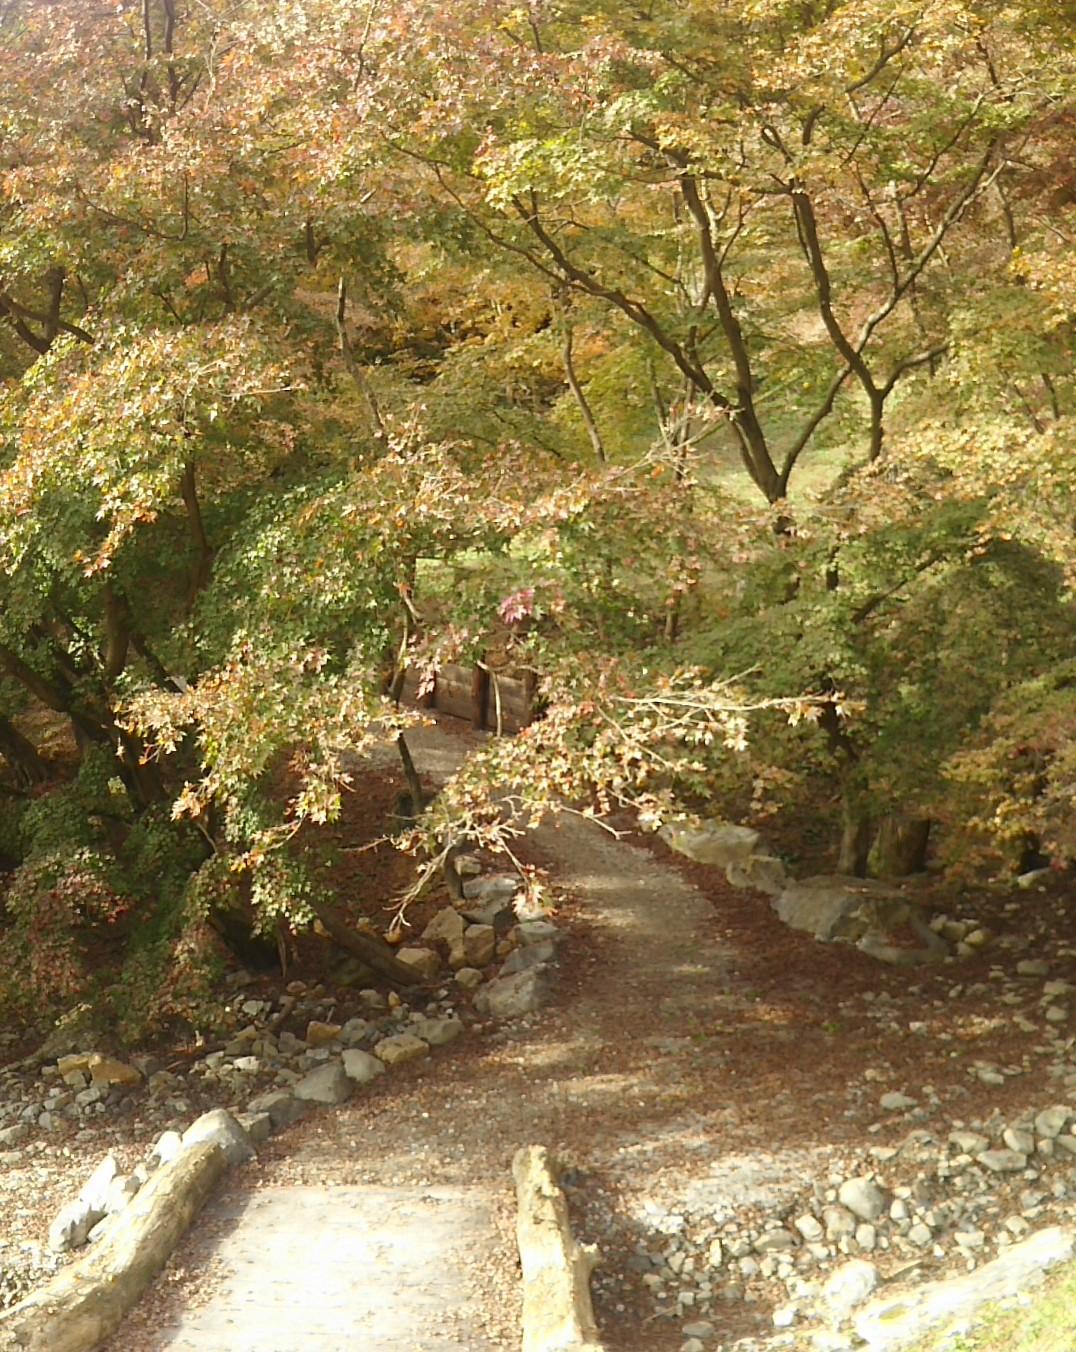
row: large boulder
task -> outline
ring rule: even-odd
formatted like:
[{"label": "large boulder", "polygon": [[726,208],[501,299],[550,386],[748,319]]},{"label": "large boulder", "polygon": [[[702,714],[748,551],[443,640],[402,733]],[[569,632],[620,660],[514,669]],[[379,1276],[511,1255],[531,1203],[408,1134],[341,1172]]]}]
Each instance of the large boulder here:
[{"label": "large boulder", "polygon": [[759,833],[751,828],[713,819],[699,822],[677,821],[668,823],[660,829],[659,835],[674,850],[697,862],[726,868],[730,865],[744,865],[754,852],[759,842]]},{"label": "large boulder", "polygon": [[776,914],[792,928],[803,931],[824,942],[843,941],[853,943],[878,960],[897,965],[910,965],[940,961],[950,952],[945,941],[929,928],[915,903],[900,892],[877,881],[838,875],[819,875],[788,883],[772,903]]}]

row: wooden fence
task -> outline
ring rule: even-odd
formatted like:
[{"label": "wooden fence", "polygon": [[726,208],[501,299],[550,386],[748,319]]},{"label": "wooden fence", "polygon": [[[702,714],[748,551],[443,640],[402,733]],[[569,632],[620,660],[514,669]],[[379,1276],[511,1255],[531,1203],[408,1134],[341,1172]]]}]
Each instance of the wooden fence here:
[{"label": "wooden fence", "polygon": [[517,676],[492,670],[483,666],[466,667],[448,663],[437,671],[432,690],[420,696],[418,692],[418,675],[410,669],[405,675],[401,695],[402,702],[419,707],[429,708],[457,718],[468,720],[475,729],[506,733],[517,732],[534,720],[536,676],[530,671]]}]

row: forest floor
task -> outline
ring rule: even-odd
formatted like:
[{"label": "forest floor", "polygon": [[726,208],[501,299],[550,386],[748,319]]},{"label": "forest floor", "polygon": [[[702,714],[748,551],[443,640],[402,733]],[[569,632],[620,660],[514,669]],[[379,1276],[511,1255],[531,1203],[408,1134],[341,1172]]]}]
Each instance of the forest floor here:
[{"label": "forest floor", "polygon": [[[719,871],[688,863],[653,841],[613,836],[595,824],[564,814],[528,839],[526,859],[545,866],[559,896],[556,919],[569,931],[553,1006],[510,1026],[483,1025],[445,1058],[414,1063],[387,1076],[340,1108],[308,1119],[262,1146],[258,1160],[238,1173],[181,1247],[165,1275],[110,1345],[110,1352],[212,1345],[168,1341],[191,1308],[232,1299],[219,1247],[247,1198],[279,1188],[460,1189],[489,1215],[495,1243],[469,1246],[483,1293],[469,1292],[473,1320],[489,1347],[516,1345],[517,1305],[510,1164],[516,1148],[535,1141],[550,1146],[563,1163],[577,1230],[604,1252],[595,1281],[596,1308],[609,1352],[662,1352],[682,1346],[682,1320],[657,1317],[637,1256],[664,1243],[645,1218],[665,1216],[691,1195],[718,1190],[729,1208],[769,1207],[802,1193],[808,1181],[853,1171],[866,1146],[898,1141],[909,1126],[880,1120],[879,1095],[900,1090],[925,1102],[916,1123],[944,1135],[954,1124],[1050,1102],[1035,1042],[992,997],[992,972],[1010,956],[995,949],[957,964],[912,973],[884,967],[847,946],[823,946],[781,925],[763,897],[733,890]],[[1063,899],[1019,901],[985,891],[949,913],[972,914],[1002,935],[1009,928],[1056,939]],[[468,751],[471,735],[441,725],[414,736],[415,756],[423,772],[439,779]],[[772,1305],[749,1299],[718,1303],[709,1316],[722,1341],[772,1332]],[[984,1085],[969,1069],[986,1061],[1009,1068],[1002,1086]],[[1076,979],[1076,957],[1052,950],[1051,975]],[[404,1274],[389,1299],[407,1302]],[[262,1292],[272,1291],[272,1272],[261,1271]],[[268,1256],[271,1234],[259,1237]]]}]

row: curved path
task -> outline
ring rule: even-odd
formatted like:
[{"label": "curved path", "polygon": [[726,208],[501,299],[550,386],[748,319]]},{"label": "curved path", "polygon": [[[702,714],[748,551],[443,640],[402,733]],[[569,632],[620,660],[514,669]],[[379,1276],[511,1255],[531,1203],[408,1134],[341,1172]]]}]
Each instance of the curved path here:
[{"label": "curved path", "polygon": [[[755,1141],[737,1139],[723,1042],[708,1032],[742,997],[732,996],[711,902],[668,864],[576,817],[565,815],[534,833],[532,845],[579,904],[579,935],[569,946],[557,1005],[523,1022],[471,1038],[455,1052],[396,1071],[344,1107],[309,1120],[263,1148],[255,1189],[242,1180],[210,1211],[177,1261],[181,1269],[204,1265],[210,1298],[175,1324],[163,1310],[159,1325],[143,1310],[112,1343],[113,1352],[247,1352],[328,1352],[344,1346],[417,1352],[518,1346],[515,1254],[511,1234],[511,1156],[520,1145],[545,1142],[571,1163],[578,1181],[597,1180],[604,1213],[638,1216],[646,1191],[667,1174],[680,1190],[711,1195],[717,1206],[799,1188],[812,1151],[786,1151],[768,1160]],[[433,727],[413,737],[419,769],[438,779],[451,771],[473,742]],[[622,1330],[611,1330],[611,1347],[675,1347],[654,1329],[634,1339],[627,1311]],[[369,1305],[369,1291],[391,1293],[380,1309]]]}]

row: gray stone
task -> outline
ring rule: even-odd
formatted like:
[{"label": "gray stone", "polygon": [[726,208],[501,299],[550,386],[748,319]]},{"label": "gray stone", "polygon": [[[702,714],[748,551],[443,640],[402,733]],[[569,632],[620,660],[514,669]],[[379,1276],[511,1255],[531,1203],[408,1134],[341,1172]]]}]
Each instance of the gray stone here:
[{"label": "gray stone", "polygon": [[750,828],[718,820],[691,822],[686,820],[665,824],[658,833],[673,850],[697,862],[726,868],[731,864],[744,865],[754,852],[760,838],[758,832]]},{"label": "gray stone", "polygon": [[175,1159],[182,1151],[182,1138],[179,1132],[172,1130],[168,1130],[161,1134],[146,1158],[146,1166],[152,1170]]},{"label": "gray stone", "polygon": [[107,1155],[95,1169],[75,1199],[63,1207],[49,1226],[47,1241],[53,1252],[63,1252],[80,1246],[85,1243],[91,1230],[106,1214],[110,1186],[119,1173],[115,1156]]},{"label": "gray stone", "polygon": [[842,1264],[831,1273],[824,1284],[820,1296],[821,1302],[832,1318],[839,1322],[848,1317],[852,1310],[863,1303],[876,1290],[879,1280],[878,1270],[870,1261],[855,1259]]},{"label": "gray stone", "polygon": [[1035,1131],[1042,1137],[1053,1139],[1060,1135],[1072,1114],[1071,1110],[1066,1105],[1054,1105],[1038,1113],[1034,1120]]},{"label": "gray stone", "polygon": [[546,965],[555,960],[555,948],[550,942],[520,947],[513,951],[501,966],[498,975],[505,977]]},{"label": "gray stone", "polygon": [[485,901],[476,900],[466,901],[460,904],[461,913],[469,922],[493,926],[501,917],[510,917],[513,913],[514,902],[512,897],[495,897]]},{"label": "gray stone", "polygon": [[516,927],[515,932],[521,945],[528,946],[550,943],[555,946],[560,944],[565,938],[564,931],[552,922],[544,919],[531,919],[520,922]]},{"label": "gray stone", "polygon": [[1034,1152],[1034,1137],[1031,1131],[1018,1127],[1008,1127],[1003,1133],[1003,1142],[1007,1147],[1015,1152],[1028,1156]]},{"label": "gray stone", "polygon": [[106,1197],[106,1214],[110,1215],[115,1214],[125,1209],[130,1200],[136,1195],[142,1185],[142,1179],[135,1173],[128,1175],[117,1175],[110,1183]]},{"label": "gray stone", "polygon": [[455,973],[455,981],[464,991],[472,991],[482,984],[483,978],[482,972],[476,969],[464,967]]},{"label": "gray stone", "polygon": [[347,1101],[353,1090],[353,1084],[341,1063],[334,1060],[311,1071],[294,1086],[292,1091],[297,1098],[308,1102],[329,1105],[335,1105]]},{"label": "gray stone", "polygon": [[[516,875],[495,874],[482,877],[469,879],[463,883],[463,891],[465,899],[487,903],[495,902],[510,903],[521,886],[520,880]],[[466,907],[463,914],[467,914]]]},{"label": "gray stone", "polygon": [[788,882],[788,876],[783,863],[779,858],[762,854],[752,854],[742,862],[729,863],[725,868],[726,877],[730,884],[736,888],[754,890],[772,896],[777,896],[783,891]]},{"label": "gray stone", "polygon": [[464,1025],[458,1018],[423,1018],[415,1021],[410,1030],[418,1037],[432,1046],[446,1045],[460,1036],[464,1030]]},{"label": "gray stone", "polygon": [[184,1151],[203,1143],[210,1142],[223,1152],[231,1164],[241,1163],[253,1157],[254,1153],[250,1140],[234,1116],[224,1109],[218,1108],[202,1114],[183,1133],[182,1142]]},{"label": "gray stone", "polygon": [[823,1227],[816,1217],[808,1213],[797,1218],[793,1223],[796,1229],[806,1241],[816,1241],[822,1239],[824,1232]]},{"label": "gray stone", "polygon": [[757,1253],[765,1253],[790,1250],[796,1247],[796,1241],[794,1237],[788,1230],[778,1227],[764,1232],[755,1242],[753,1247]]},{"label": "gray stone", "polygon": [[496,954],[496,932],[493,926],[488,924],[470,924],[463,934],[462,943],[463,960],[458,966],[469,966],[475,968],[481,968],[492,962]]},{"label": "gray stone", "polygon": [[247,1105],[248,1111],[255,1113],[266,1113],[270,1118],[274,1131],[279,1131],[301,1119],[310,1109],[310,1104],[297,1098],[287,1091],[280,1090],[268,1092],[251,1099]]},{"label": "gray stone", "polygon": [[933,1240],[933,1232],[929,1226],[920,1221],[912,1225],[908,1232],[908,1240],[917,1247],[924,1248],[931,1244]]},{"label": "gray stone", "polygon": [[1054,1139],[1057,1146],[1070,1154],[1076,1155],[1076,1136],[1069,1134],[1061,1134]]},{"label": "gray stone", "polygon": [[1010,1149],[993,1149],[984,1151],[976,1156],[977,1162],[990,1171],[998,1173],[1017,1172],[1025,1168],[1027,1164],[1027,1157],[1024,1153]]},{"label": "gray stone", "polygon": [[[896,965],[911,965],[941,961],[950,953],[946,942],[927,925],[918,908],[898,891],[874,880],[851,879],[843,875],[818,875],[790,882],[773,902],[775,912],[790,927],[804,931],[825,942],[842,940],[854,943],[877,960]],[[921,941],[921,948],[912,948],[891,941],[892,933],[910,928]]]},{"label": "gray stone", "polygon": [[849,1179],[842,1183],[838,1191],[838,1201],[855,1216],[864,1221],[873,1221],[883,1214],[888,1204],[886,1195],[871,1178],[864,1176]]},{"label": "gray stone", "polygon": [[396,955],[397,960],[411,967],[422,977],[427,980],[434,980],[441,970],[441,962],[436,952],[432,949],[420,947],[405,947],[397,950]]},{"label": "gray stone", "polygon": [[1021,1294],[1048,1269],[1072,1258],[1075,1248],[1073,1230],[1054,1227],[1012,1246],[996,1259],[968,1274],[945,1281],[934,1282],[902,1293],[884,1295],[866,1305],[853,1317],[855,1330],[873,1352],[896,1352],[919,1344],[932,1333],[944,1327],[964,1327],[983,1306]]},{"label": "gray stone", "polygon": [[1039,959],[1025,959],[1018,962],[1016,966],[1017,975],[1036,977],[1046,977],[1049,973],[1049,965],[1046,961]]},{"label": "gray stone", "polygon": [[950,1133],[948,1140],[961,1153],[976,1156],[989,1148],[990,1144],[989,1138],[979,1133],[968,1131],[958,1130]]},{"label": "gray stone", "polygon": [[30,1136],[30,1126],[24,1122],[20,1122],[0,1130],[0,1149],[9,1149],[22,1143]]},{"label": "gray stone", "polygon": [[340,1041],[346,1047],[355,1047],[369,1036],[373,1030],[373,1026],[365,1019],[355,1017],[348,1020],[341,1028]]},{"label": "gray stone", "polygon": [[475,997],[475,1005],[479,1011],[499,1020],[507,1020],[523,1016],[539,1009],[547,1003],[551,993],[550,982],[545,968],[539,967],[519,973],[498,978],[481,989]]},{"label": "gray stone", "polygon": [[428,1043],[415,1035],[405,1032],[388,1037],[378,1042],[374,1049],[376,1056],[387,1066],[402,1065],[429,1055],[430,1048]]},{"label": "gray stone", "polygon": [[898,1091],[892,1091],[882,1095],[880,1101],[880,1107],[886,1111],[896,1112],[911,1109],[917,1106],[916,1100]]},{"label": "gray stone", "polygon": [[342,1060],[343,1069],[348,1077],[357,1084],[366,1084],[385,1073],[385,1064],[370,1053],[356,1049],[349,1049],[343,1053]]},{"label": "gray stone", "polygon": [[236,1114],[236,1119],[254,1145],[264,1143],[272,1133],[273,1127],[270,1115],[264,1112],[256,1113],[244,1112]]},{"label": "gray stone", "polygon": [[465,924],[463,916],[451,905],[439,910],[423,930],[422,937],[425,942],[444,942],[452,952],[462,947]]}]

